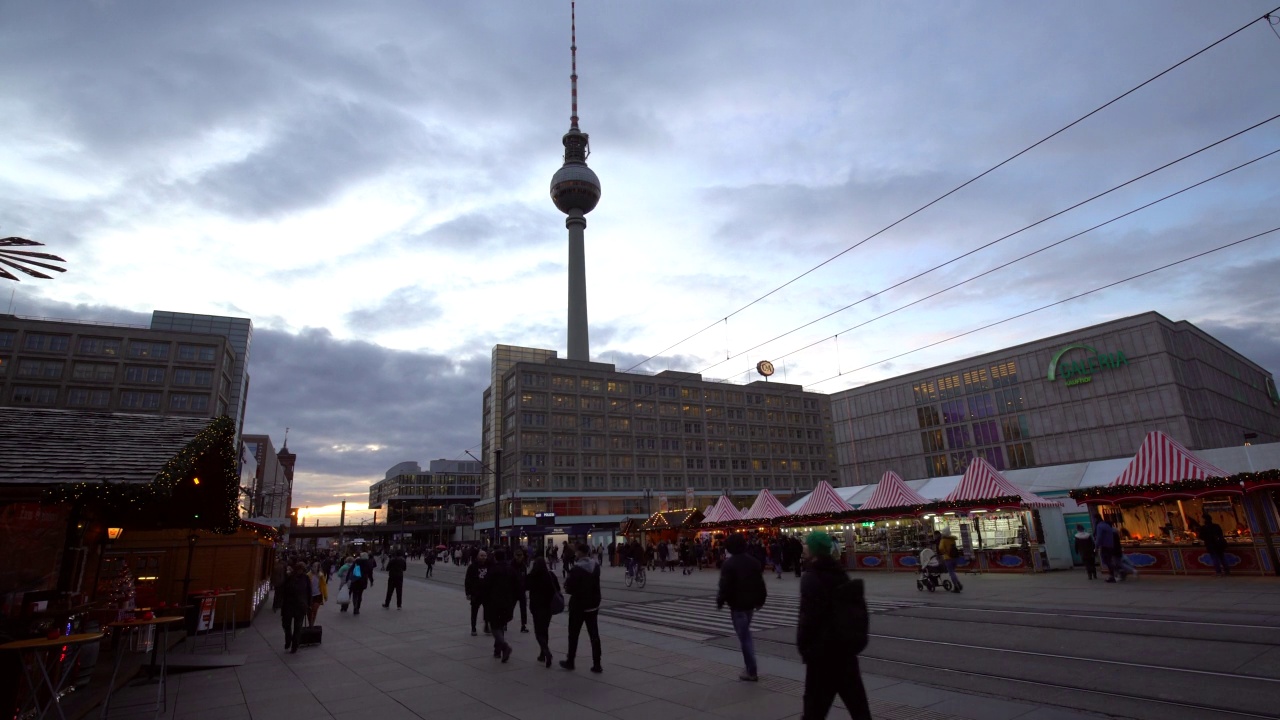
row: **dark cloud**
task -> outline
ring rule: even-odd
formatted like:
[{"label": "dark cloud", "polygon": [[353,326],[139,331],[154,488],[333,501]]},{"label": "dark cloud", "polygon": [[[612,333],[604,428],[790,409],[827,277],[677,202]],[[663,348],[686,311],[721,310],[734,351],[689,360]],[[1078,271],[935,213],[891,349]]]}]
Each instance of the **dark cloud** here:
[{"label": "dark cloud", "polygon": [[421,327],[429,324],[441,316],[442,312],[435,293],[431,290],[414,286],[407,286],[395,290],[371,307],[361,308],[348,312],[345,319],[348,326],[361,333],[375,333],[380,331]]},{"label": "dark cloud", "polygon": [[426,231],[403,238],[403,243],[411,248],[458,250],[462,251],[529,250],[544,248],[555,242],[562,242],[563,234],[556,232],[558,215],[548,199],[545,207],[534,208],[523,204],[505,204],[468,212],[440,223]]}]

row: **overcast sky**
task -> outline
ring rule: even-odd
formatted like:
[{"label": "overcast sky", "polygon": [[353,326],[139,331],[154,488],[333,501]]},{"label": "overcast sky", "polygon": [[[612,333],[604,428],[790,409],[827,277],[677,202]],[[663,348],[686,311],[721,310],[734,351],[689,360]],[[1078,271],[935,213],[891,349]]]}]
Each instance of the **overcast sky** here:
[{"label": "overcast sky", "polygon": [[[604,194],[586,230],[592,359],[650,372],[676,368],[742,383],[758,359],[774,359],[784,380],[827,393],[1149,309],[1196,323],[1273,372],[1280,369],[1280,322],[1276,317],[1279,232],[1063,305],[884,363],[904,351],[1280,226],[1280,154],[1270,157],[898,313],[848,330],[901,306],[1280,148],[1280,119],[762,347],[758,345],[1280,113],[1280,36],[1263,20],[1167,75],[740,313],[735,311],[1270,10],[1273,2],[953,2],[926,4],[827,2],[585,2],[577,6],[580,113]],[[345,497],[362,507],[368,486],[398,461],[478,455],[481,399],[494,343],[564,350],[567,246],[564,221],[547,196],[569,117],[569,2],[165,2],[141,0],[49,3],[0,0],[0,234],[38,239],[69,262],[56,280],[6,283],[17,315],[147,323],[153,309],[250,317],[255,326],[246,432],[284,436],[299,458],[294,504],[318,509]]]}]

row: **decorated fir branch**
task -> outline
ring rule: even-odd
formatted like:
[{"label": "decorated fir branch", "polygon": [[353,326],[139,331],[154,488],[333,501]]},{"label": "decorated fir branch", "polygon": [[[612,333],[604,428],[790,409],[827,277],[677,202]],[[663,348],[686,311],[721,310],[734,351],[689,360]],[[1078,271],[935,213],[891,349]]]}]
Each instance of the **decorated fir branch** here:
[{"label": "decorated fir branch", "polygon": [[[175,528],[182,527],[202,528],[221,534],[233,534],[239,526],[239,480],[237,476],[234,437],[234,421],[224,416],[213,420],[184,447],[168,461],[150,482],[142,484],[81,482],[55,485],[45,490],[42,501],[48,504],[65,503],[93,507],[109,518],[148,516],[151,525]],[[212,492],[222,491],[221,508],[208,508],[212,516],[202,518],[200,513],[179,517],[174,515],[181,512],[176,499],[184,482],[198,485],[201,481],[198,470],[203,459],[206,469],[213,468],[213,476],[206,472],[203,481],[208,483]],[[188,488],[184,498],[199,500],[200,492]]]},{"label": "decorated fir branch", "polygon": [[1068,493],[1071,498],[1078,502],[1092,500],[1132,497],[1138,499],[1155,494],[1204,491],[1217,489],[1240,492],[1248,489],[1250,485],[1263,483],[1270,484],[1280,483],[1280,470],[1272,469],[1259,472],[1245,472],[1226,477],[1213,477],[1201,479],[1186,479],[1170,482],[1144,485],[1100,486],[1073,490]]}]

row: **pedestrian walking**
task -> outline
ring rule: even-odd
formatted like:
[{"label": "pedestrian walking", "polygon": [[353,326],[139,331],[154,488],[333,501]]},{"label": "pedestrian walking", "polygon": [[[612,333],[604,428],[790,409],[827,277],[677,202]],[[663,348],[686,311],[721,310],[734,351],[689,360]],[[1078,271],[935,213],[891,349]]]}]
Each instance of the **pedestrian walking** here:
[{"label": "pedestrian walking", "polygon": [[486,620],[493,637],[494,658],[501,657],[503,664],[508,661],[513,649],[506,640],[506,632],[508,624],[512,619],[517,600],[519,580],[514,569],[507,558],[507,549],[500,547],[495,549],[493,559],[489,566],[483,582],[484,609]]},{"label": "pedestrian walking", "polygon": [[858,654],[865,647],[867,639],[867,611],[861,581],[850,581],[845,571],[832,556],[832,539],[827,533],[819,531],[808,534],[805,542],[811,559],[800,583],[800,606],[797,628],[797,648],[806,667],[802,720],[819,720],[826,717],[836,695],[841,698],[851,717],[856,720],[872,720],[869,705],[858,662]]},{"label": "pedestrian walking", "polygon": [[353,562],[350,572],[350,579],[349,583],[351,591],[353,615],[359,615],[362,604],[363,594],[365,590],[373,585],[373,569],[375,562],[370,559],[368,552],[364,552]]},{"label": "pedestrian walking", "polygon": [[753,682],[758,680],[756,659],[750,625],[754,613],[764,606],[767,599],[767,588],[762,578],[763,568],[760,562],[747,552],[746,541],[740,534],[734,534],[727,539],[726,544],[730,556],[722,566],[716,602],[717,609],[722,609],[725,604],[729,605],[732,624],[739,641],[745,664],[745,671],[739,675],[739,679]]},{"label": "pedestrian walking", "polygon": [[575,561],[575,548],[569,544],[567,540],[562,542],[561,557],[562,576],[566,579]]},{"label": "pedestrian walking", "polygon": [[794,576],[798,578],[802,577],[802,569],[803,571],[802,559],[804,547],[800,539],[796,536],[791,536],[787,542],[787,561],[794,570]]},{"label": "pedestrian walking", "polygon": [[1216,575],[1224,576],[1229,574],[1229,567],[1226,560],[1226,553],[1227,545],[1224,533],[1220,525],[1213,521],[1209,513],[1205,512],[1203,516],[1203,521],[1198,532],[1199,539],[1204,543],[1206,551],[1210,556]]},{"label": "pedestrian walking", "polygon": [[1121,580],[1125,579],[1126,575],[1121,566],[1120,558],[1121,552],[1119,540],[1119,536],[1109,522],[1101,518],[1095,527],[1094,538],[1095,545],[1099,552],[1103,564],[1108,568],[1109,578],[1104,582],[1115,583],[1119,574]]},{"label": "pedestrian walking", "polygon": [[553,598],[561,592],[559,581],[549,568],[545,559],[536,558],[527,577],[528,602],[533,621],[535,638],[540,648],[539,661],[544,663],[546,668],[550,668],[553,660],[549,645],[549,627],[553,609]]},{"label": "pedestrian walking", "polygon": [[[477,555],[475,562],[469,563],[464,580],[464,591],[467,598],[470,602],[470,624],[472,637],[477,635],[476,626],[477,614],[484,606],[484,597],[485,581],[488,571],[487,563],[488,559],[487,553],[480,551]],[[485,634],[490,634],[490,628],[487,613],[484,618],[483,627]]]},{"label": "pedestrian walking", "polygon": [[938,552],[946,566],[952,585],[952,591],[958,593],[962,591],[962,586],[955,571],[960,555],[956,541],[949,527],[941,530],[941,538],[938,545]]},{"label": "pedestrian walking", "polygon": [[434,565],[436,561],[436,555],[437,551],[433,549],[428,549],[425,554],[426,571],[425,578],[431,578],[433,573]]},{"label": "pedestrian walking", "polygon": [[520,611],[521,626],[520,633],[529,633],[527,625],[528,620],[526,591],[527,587],[527,577],[528,571],[527,556],[523,547],[517,547],[513,554],[511,565],[513,571],[517,579],[517,600]]},{"label": "pedestrian walking", "polygon": [[769,558],[775,572],[776,579],[781,579],[783,570],[783,560],[782,541],[778,538],[774,538],[769,546]]},{"label": "pedestrian walking", "polygon": [[386,565],[387,579],[387,584],[386,596],[382,608],[389,608],[394,591],[397,609],[402,609],[402,601],[404,573],[407,569],[407,563],[401,551],[396,551]]},{"label": "pedestrian walking", "polygon": [[272,612],[275,612],[281,609],[282,605],[281,588],[286,576],[290,573],[292,568],[288,565],[283,557],[277,559],[273,567],[271,578],[271,585],[273,592]]},{"label": "pedestrian walking", "polygon": [[1075,549],[1085,566],[1088,580],[1097,579],[1097,569],[1095,551],[1095,544],[1092,535],[1085,530],[1082,524],[1077,524],[1074,536]]},{"label": "pedestrian walking", "polygon": [[565,592],[570,594],[569,608],[567,657],[559,663],[561,667],[572,671],[575,667],[575,658],[580,632],[585,623],[592,648],[592,672],[601,674],[601,645],[598,627],[598,612],[601,602],[600,576],[601,568],[590,556],[584,543],[578,547],[580,553],[571,570],[564,586]]},{"label": "pedestrian walking", "polygon": [[307,626],[314,626],[321,605],[327,601],[327,578],[321,567],[320,563],[316,562],[312,564],[308,577],[310,588],[310,594],[307,621]]},{"label": "pedestrian walking", "polygon": [[281,616],[284,633],[285,649],[293,653],[297,652],[302,628],[308,617],[311,598],[311,583],[305,563],[297,562],[294,566],[286,569],[286,573],[277,591],[281,601]]}]

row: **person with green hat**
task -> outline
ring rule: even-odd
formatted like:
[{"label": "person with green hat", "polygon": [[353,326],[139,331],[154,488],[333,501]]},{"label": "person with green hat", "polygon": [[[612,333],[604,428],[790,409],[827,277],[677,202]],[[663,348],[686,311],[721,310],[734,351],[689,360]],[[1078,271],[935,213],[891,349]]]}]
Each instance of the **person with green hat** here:
[{"label": "person with green hat", "polygon": [[[858,720],[872,720],[865,688],[861,679],[858,657],[861,648],[844,635],[851,622],[865,622],[867,610],[861,594],[861,580],[854,586],[844,570],[832,556],[833,541],[830,535],[816,530],[805,537],[805,546],[810,560],[800,583],[800,602],[796,645],[806,667],[802,720],[816,720],[826,717],[837,694],[843,700],[851,718]],[[865,631],[862,640],[865,645]]]}]

